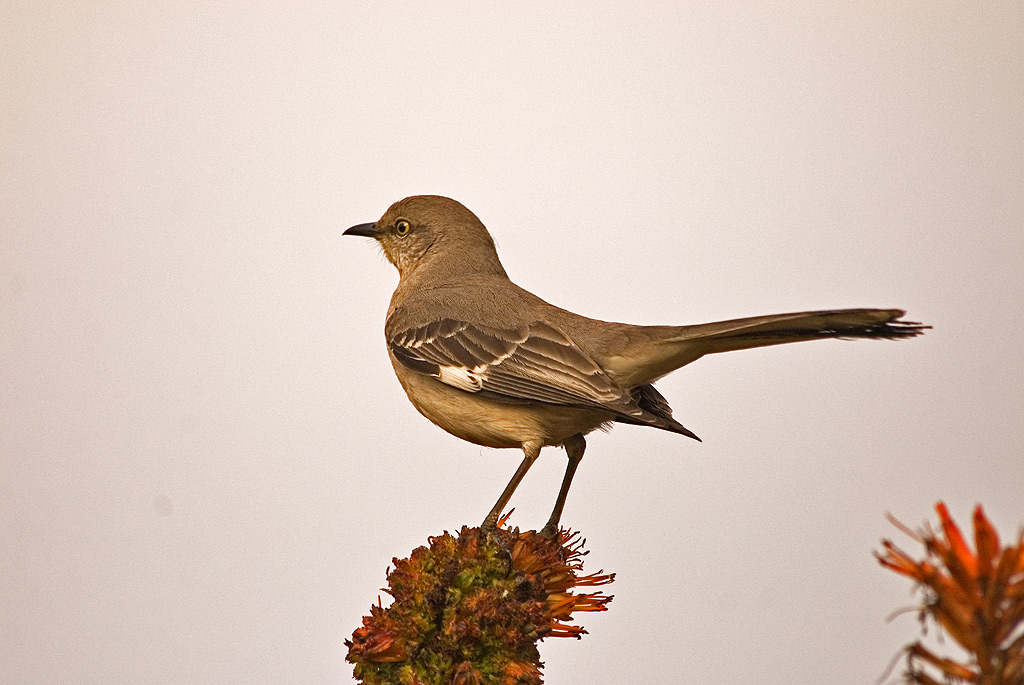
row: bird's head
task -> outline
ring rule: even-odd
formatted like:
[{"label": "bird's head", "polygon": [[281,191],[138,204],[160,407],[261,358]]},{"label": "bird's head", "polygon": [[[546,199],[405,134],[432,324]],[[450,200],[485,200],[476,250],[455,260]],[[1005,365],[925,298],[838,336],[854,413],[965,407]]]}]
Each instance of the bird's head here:
[{"label": "bird's head", "polygon": [[443,196],[424,195],[409,197],[394,203],[377,222],[356,225],[346,230],[343,234],[374,238],[379,243],[389,261],[394,264],[403,278],[427,264],[433,269],[461,274],[474,273],[505,273],[498,259],[493,240],[480,220],[467,208],[455,200]]}]

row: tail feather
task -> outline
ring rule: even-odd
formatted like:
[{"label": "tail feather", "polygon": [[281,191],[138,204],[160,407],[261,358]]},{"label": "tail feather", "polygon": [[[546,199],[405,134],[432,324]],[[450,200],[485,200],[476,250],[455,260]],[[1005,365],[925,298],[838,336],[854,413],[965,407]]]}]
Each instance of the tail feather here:
[{"label": "tail feather", "polygon": [[898,309],[849,309],[803,312],[737,319],[698,325],[672,327],[662,326],[633,328],[634,343],[618,354],[604,358],[606,368],[618,382],[631,389],[632,398],[643,411],[643,415],[623,414],[614,419],[619,422],[642,424],[685,435],[700,441],[696,435],[675,420],[667,401],[651,384],[655,380],[707,354],[810,340],[829,339],[899,339],[915,337],[931,327],[920,323],[901,320],[906,312]]},{"label": "tail feather", "polygon": [[906,314],[903,310],[850,309],[806,312],[746,318],[682,328],[679,334],[665,341],[678,342],[697,340],[707,345],[706,354],[809,340],[830,339],[899,339],[915,337],[931,327],[919,323],[899,320]]},{"label": "tail feather", "polygon": [[802,312],[745,318],[687,326],[651,326],[632,329],[632,338],[628,344],[603,359],[604,366],[616,381],[627,387],[636,387],[650,383],[675,370],[709,354],[811,340],[830,339],[903,339],[919,335],[931,327],[920,323],[900,320],[906,313],[898,309],[848,309]]}]

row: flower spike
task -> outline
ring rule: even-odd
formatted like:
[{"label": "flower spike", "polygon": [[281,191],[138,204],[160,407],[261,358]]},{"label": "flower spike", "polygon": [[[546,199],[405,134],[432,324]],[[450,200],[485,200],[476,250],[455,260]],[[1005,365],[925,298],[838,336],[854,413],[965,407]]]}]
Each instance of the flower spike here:
[{"label": "flower spike", "polygon": [[1018,537],[1016,546],[1003,547],[997,533],[979,504],[973,514],[975,551],[972,551],[944,503],[940,502],[935,506],[941,523],[941,537],[928,527],[916,534],[897,522],[897,526],[925,547],[926,558],[918,561],[887,540],[883,540],[883,551],[875,553],[881,565],[914,580],[925,595],[920,611],[922,617],[932,617],[969,655],[962,661],[935,655],[918,641],[905,648],[907,663],[905,682],[922,684],[964,682],[986,685],[1022,685],[1024,679],[1024,530]]},{"label": "flower spike", "polygon": [[575,588],[605,585],[613,581],[614,574],[582,574],[583,543],[578,533],[562,530],[556,538],[504,527],[504,518],[496,531],[486,533],[477,528],[463,528],[457,537],[447,534],[429,538],[429,546],[415,549],[408,559],[394,560],[394,569],[389,571],[387,592],[395,598],[390,607],[371,606],[370,613],[346,644],[349,649],[347,660],[356,664],[354,676],[366,685],[439,682],[466,685],[482,683],[541,685],[542,677],[537,641],[550,637],[581,638],[587,631],[572,622],[576,612],[605,611],[612,597],[600,592],[577,592]]}]

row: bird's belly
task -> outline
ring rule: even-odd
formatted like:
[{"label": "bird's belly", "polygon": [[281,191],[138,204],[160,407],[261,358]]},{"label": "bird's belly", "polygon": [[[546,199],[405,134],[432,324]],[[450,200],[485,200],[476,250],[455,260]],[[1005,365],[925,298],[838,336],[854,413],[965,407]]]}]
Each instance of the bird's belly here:
[{"label": "bird's belly", "polygon": [[414,373],[398,373],[398,377],[410,400],[417,410],[436,425],[455,436],[472,443],[494,448],[519,448],[524,442],[539,441],[544,445],[560,445],[568,438],[579,433],[585,434],[612,420],[613,415],[608,412],[540,403],[521,404],[500,402],[446,385],[430,377]]}]

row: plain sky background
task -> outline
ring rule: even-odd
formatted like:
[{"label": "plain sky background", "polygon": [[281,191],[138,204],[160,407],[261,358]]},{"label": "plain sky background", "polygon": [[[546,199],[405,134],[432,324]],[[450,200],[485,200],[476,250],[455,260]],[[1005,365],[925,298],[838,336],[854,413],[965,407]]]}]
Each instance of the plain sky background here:
[{"label": "plain sky background", "polygon": [[[396,273],[367,241],[340,236],[347,226],[377,219],[392,201],[418,192],[451,195],[475,211],[492,231],[512,279],[552,302],[597,318],[644,323],[686,323],[817,308],[896,306],[936,328],[923,338],[902,342],[817,342],[705,358],[658,384],[682,422],[706,442],[628,425],[592,437],[562,520],[589,538],[588,567],[617,572],[610,612],[582,617],[589,636],[542,643],[547,683],[871,683],[919,629],[911,614],[886,624],[889,613],[910,604],[909,583],[880,568],[870,554],[884,535],[908,543],[883,519],[886,510],[916,527],[942,498],[963,522],[980,500],[1006,537],[1024,520],[1024,8],[1020,1],[722,2],[693,3],[404,3],[123,3],[3,2],[0,9],[0,683],[252,684],[352,682],[343,644],[379,595],[387,565],[440,532],[480,522],[518,463],[518,452],[481,449],[443,433],[414,412],[391,373],[381,331]],[[517,492],[513,524],[533,529],[545,521],[564,465],[564,452],[549,448]]]}]

